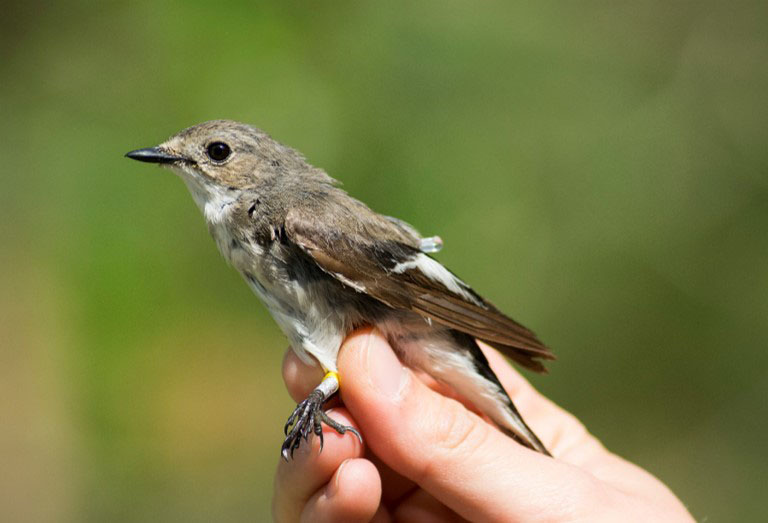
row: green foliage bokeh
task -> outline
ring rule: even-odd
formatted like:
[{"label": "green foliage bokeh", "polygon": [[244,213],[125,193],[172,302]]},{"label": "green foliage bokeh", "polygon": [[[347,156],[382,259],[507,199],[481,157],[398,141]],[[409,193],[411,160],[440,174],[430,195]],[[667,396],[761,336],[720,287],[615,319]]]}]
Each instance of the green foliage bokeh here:
[{"label": "green foliage bokeh", "polygon": [[695,517],[743,522],[763,518],[768,350],[768,31],[766,2],[717,3],[621,2],[338,2],[326,7],[295,2],[31,2],[6,5],[0,27],[1,288],[0,316],[3,423],[0,517],[3,521],[235,521],[266,519],[283,424],[292,406],[280,380],[280,360],[286,342],[256,298],[220,258],[186,189],[171,173],[125,160],[125,151],[158,143],[182,128],[212,118],[230,118],[255,124],[303,153],[376,210],[403,218],[427,234],[440,234],[447,246],[437,257],[497,305],[540,334],[559,356],[546,377],[530,377],[548,396],[578,416],[609,448],[657,474],[687,503]]}]

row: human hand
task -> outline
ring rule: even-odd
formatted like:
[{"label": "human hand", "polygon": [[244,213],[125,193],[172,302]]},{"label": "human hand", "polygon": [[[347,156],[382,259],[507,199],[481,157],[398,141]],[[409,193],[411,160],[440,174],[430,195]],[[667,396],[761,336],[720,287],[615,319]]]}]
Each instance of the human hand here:
[{"label": "human hand", "polygon": [[[518,444],[462,403],[443,394],[451,394],[432,380],[423,378],[401,364],[380,332],[372,328],[354,331],[343,344],[338,360],[343,406],[333,409],[329,415],[344,424],[355,426],[364,436],[365,449],[351,433],[343,436],[324,426],[325,446],[320,454],[318,437],[298,450],[292,462],[280,461],[274,482],[273,515],[278,522],[307,521],[383,522],[392,521],[571,521],[692,521],[691,516],[671,491],[648,472],[608,452],[575,418],[539,394],[493,349],[482,347],[492,367],[525,419],[555,458],[545,457]],[[297,401],[304,399],[322,377],[321,369],[304,364],[289,350],[284,361],[283,375],[290,394]]]}]

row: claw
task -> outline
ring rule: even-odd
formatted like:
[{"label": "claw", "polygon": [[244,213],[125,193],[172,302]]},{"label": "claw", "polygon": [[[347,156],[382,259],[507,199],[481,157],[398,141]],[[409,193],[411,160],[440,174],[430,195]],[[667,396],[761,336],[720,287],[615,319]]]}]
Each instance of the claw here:
[{"label": "claw", "polygon": [[284,433],[287,437],[289,428],[292,424],[295,419],[301,407],[301,404],[297,404],[296,408],[294,410],[286,422],[284,428]]},{"label": "claw", "polygon": [[320,445],[319,452],[320,453],[322,452],[324,444],[324,437],[322,429],[321,421],[320,421],[319,417],[315,417],[313,430],[315,435],[319,438]]},{"label": "claw", "polygon": [[350,432],[355,435],[358,439],[361,445],[363,444],[363,439],[361,435],[358,430],[357,430],[353,427],[349,426],[345,426],[346,430],[346,431]]},{"label": "claw", "polygon": [[353,433],[362,444],[362,438],[359,432],[353,427],[343,425],[329,417],[321,408],[327,397],[317,388],[307,399],[298,404],[286,423],[284,429],[286,436],[281,449],[281,457],[287,461],[293,458],[295,451],[300,447],[302,439],[307,442],[311,432],[320,439],[320,452],[324,445],[324,437],[322,427],[322,422],[343,435],[347,432]]},{"label": "claw", "polygon": [[353,427],[347,425],[343,425],[329,417],[326,413],[321,411],[318,415],[322,422],[329,426],[335,430],[340,434],[344,434],[347,432],[351,432],[357,437],[361,444],[363,443],[362,437],[358,431]]}]

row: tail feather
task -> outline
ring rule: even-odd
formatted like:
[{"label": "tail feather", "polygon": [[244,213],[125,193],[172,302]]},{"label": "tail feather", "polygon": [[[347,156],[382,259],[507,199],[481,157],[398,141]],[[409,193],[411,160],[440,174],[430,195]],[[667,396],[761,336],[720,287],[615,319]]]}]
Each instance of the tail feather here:
[{"label": "tail feather", "polygon": [[[498,388],[499,400],[504,402],[503,412],[499,414],[498,410],[485,412],[503,432],[525,446],[540,453],[551,456],[545,446],[524,420],[496,375],[491,368],[487,359],[474,338],[458,331],[452,331],[453,337],[459,344],[468,349],[476,370],[487,380]],[[545,370],[541,363],[530,358],[529,353],[519,352],[513,352],[510,357],[516,361],[524,356],[528,358],[523,364],[538,371],[536,365],[541,367],[541,371]]]},{"label": "tail feather", "polygon": [[538,353],[533,353],[527,350],[521,349],[517,347],[481,340],[488,345],[494,348],[507,357],[524,367],[535,372],[546,374],[548,371],[540,359],[544,358],[550,360],[555,359],[554,355],[549,355],[545,357]]}]

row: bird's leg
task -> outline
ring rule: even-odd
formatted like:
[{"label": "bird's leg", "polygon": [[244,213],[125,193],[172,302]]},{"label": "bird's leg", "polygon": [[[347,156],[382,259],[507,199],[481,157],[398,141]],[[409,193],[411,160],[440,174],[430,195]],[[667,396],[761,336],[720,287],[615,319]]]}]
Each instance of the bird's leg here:
[{"label": "bird's leg", "polygon": [[323,445],[322,423],[326,424],[341,434],[348,432],[355,434],[362,444],[362,437],[355,428],[338,423],[328,416],[322,409],[323,404],[339,390],[339,378],[337,373],[331,371],[326,374],[321,382],[310,394],[305,400],[299,403],[287,421],[284,428],[286,438],[282,446],[281,455],[287,461],[293,457],[293,453],[300,445],[302,438],[307,441],[311,431],[320,438],[320,451]]}]

